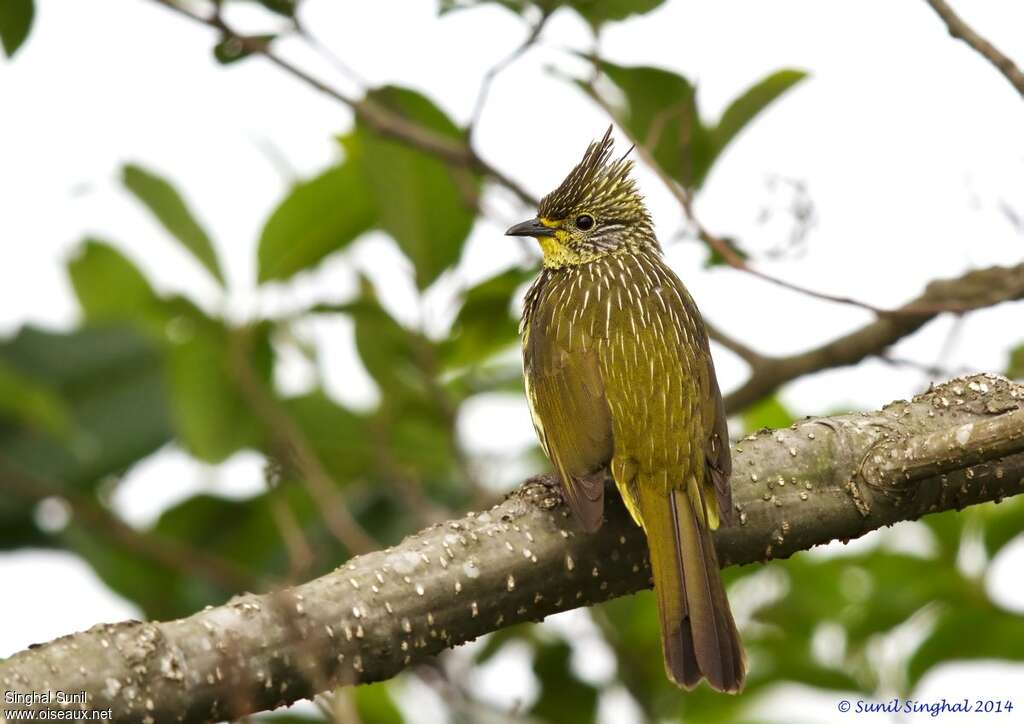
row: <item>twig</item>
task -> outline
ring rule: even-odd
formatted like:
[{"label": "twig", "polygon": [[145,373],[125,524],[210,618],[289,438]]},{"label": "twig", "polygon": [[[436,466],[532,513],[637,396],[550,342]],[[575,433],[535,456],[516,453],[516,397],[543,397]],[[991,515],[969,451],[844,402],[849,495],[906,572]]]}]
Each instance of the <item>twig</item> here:
[{"label": "twig", "polygon": [[442,135],[415,123],[367,98],[358,99],[349,96],[276,54],[263,39],[240,34],[234,30],[217,14],[205,16],[187,9],[173,0],[151,0],[159,5],[193,21],[218,30],[225,38],[237,41],[246,52],[259,55],[314,89],[349,107],[358,119],[379,134],[394,139],[452,165],[470,168],[506,188],[527,205],[536,205],[537,199],[516,182],[484,160],[477,151],[465,142]]},{"label": "twig", "polygon": [[314,34],[296,16],[292,18],[292,23],[295,33],[301,38],[315,51],[351,82],[363,88],[370,86],[368,81],[346,63]]},{"label": "twig", "polygon": [[488,70],[483,77],[478,92],[467,129],[467,141],[471,140],[483,110],[492,85],[496,77],[514,62],[527,52],[537,41],[551,14],[550,9],[544,9],[540,18],[533,26],[526,38],[518,47]]},{"label": "twig", "polygon": [[232,360],[240,390],[250,407],[269,429],[277,444],[297,468],[329,531],[354,555],[376,549],[377,543],[363,528],[349,510],[334,481],[307,440],[304,433],[291,417],[266,390],[249,363],[249,341],[245,330],[240,330],[232,340]]},{"label": "twig", "polygon": [[716,326],[705,320],[705,325],[707,329],[710,339],[716,342],[734,353],[746,362],[753,368],[756,368],[759,364],[765,360],[764,356],[743,343],[728,335],[722,331]]},{"label": "twig", "polygon": [[953,368],[945,367],[939,364],[930,364],[907,358],[895,356],[887,353],[877,355],[878,359],[894,367],[902,367],[920,371],[927,377],[926,381],[936,378],[947,378],[960,375],[977,374],[978,369],[963,367]]},{"label": "twig", "polygon": [[[760,357],[747,381],[725,397],[726,410],[732,414],[771,394],[782,385],[804,375],[823,370],[855,364],[868,357],[881,354],[896,342],[918,330],[939,313],[882,316],[861,328],[813,349],[786,357]],[[971,271],[958,278],[931,282],[923,294],[902,308],[907,309],[934,307],[939,308],[952,303],[966,312],[1024,299],[1024,263],[1013,267],[995,267]]]},{"label": "twig", "polygon": [[741,256],[735,252],[727,241],[709,231],[696,215],[691,194],[666,172],[656,160],[648,147],[639,141],[619,119],[612,108],[600,95],[592,83],[587,82],[587,90],[595,101],[621,129],[635,146],[636,151],[641,158],[656,174],[680,205],[687,219],[696,230],[698,238],[718,254],[728,266],[789,290],[821,300],[860,308],[879,316],[898,316],[913,317],[929,315],[940,312],[962,312],[967,310],[954,304],[942,307],[931,305],[906,306],[895,310],[881,308],[850,297],[821,292],[775,277],[752,266]]},{"label": "twig", "polygon": [[1000,51],[990,42],[979,34],[958,16],[948,3],[943,0],[925,0],[945,23],[951,36],[964,42],[995,67],[1014,87],[1020,95],[1024,98],[1024,73],[1010,58]]},{"label": "twig", "polygon": [[0,488],[28,501],[37,501],[54,496],[68,502],[73,514],[73,520],[82,524],[95,534],[113,541],[116,545],[187,577],[199,576],[223,590],[234,592],[260,590],[269,583],[232,562],[180,541],[150,532],[140,532],[88,496],[25,471],[8,461],[0,459]]}]

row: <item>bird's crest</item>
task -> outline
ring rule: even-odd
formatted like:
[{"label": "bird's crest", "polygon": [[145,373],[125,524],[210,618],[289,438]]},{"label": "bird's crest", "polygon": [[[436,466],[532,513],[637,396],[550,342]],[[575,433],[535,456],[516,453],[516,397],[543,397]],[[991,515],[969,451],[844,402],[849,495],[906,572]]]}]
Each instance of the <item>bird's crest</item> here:
[{"label": "bird's crest", "polygon": [[583,204],[596,208],[625,200],[638,195],[634,180],[629,176],[634,162],[627,159],[629,151],[619,159],[610,162],[613,144],[611,137],[612,128],[610,125],[602,139],[590,144],[582,159],[559,186],[540,201],[538,217],[549,219],[564,219]]}]

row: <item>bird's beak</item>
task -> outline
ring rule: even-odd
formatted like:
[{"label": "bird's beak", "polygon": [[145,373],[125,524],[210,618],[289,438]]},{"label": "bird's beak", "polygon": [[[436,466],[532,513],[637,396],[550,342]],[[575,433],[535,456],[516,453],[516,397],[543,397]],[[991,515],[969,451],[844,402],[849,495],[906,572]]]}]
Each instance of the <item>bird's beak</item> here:
[{"label": "bird's beak", "polygon": [[505,231],[505,235],[510,236],[553,237],[555,234],[553,229],[543,224],[537,219],[532,219],[514,225]]}]

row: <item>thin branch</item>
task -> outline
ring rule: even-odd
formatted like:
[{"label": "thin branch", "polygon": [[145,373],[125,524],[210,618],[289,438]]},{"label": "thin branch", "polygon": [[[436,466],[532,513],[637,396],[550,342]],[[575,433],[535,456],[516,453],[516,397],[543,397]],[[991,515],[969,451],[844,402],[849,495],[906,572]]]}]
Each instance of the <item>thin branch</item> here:
[{"label": "thin branch", "polygon": [[[113,711],[113,721],[196,722],[225,719],[284,705],[337,686],[387,679],[445,649],[497,629],[627,594],[651,586],[645,538],[610,488],[604,525],[596,535],[580,531],[563,503],[552,477],[531,478],[498,507],[426,529],[393,548],[359,557],[319,579],[269,595],[243,597],[174,622],[103,625],[18,653],[0,663],[0,685],[13,692],[31,692],[45,681],[48,689],[87,692],[86,708]],[[781,558],[835,539],[847,540],[897,522],[1024,493],[1024,386],[991,374],[950,381],[910,401],[900,401],[875,412],[807,419],[789,428],[746,437],[734,449],[733,495],[736,524],[716,531],[715,540],[723,566]],[[59,703],[28,699],[25,709],[61,708]]]},{"label": "thin branch", "polygon": [[439,134],[408,119],[366,98],[354,98],[338,90],[275,53],[264,39],[239,34],[227,24],[219,14],[205,16],[182,6],[173,0],[151,0],[156,3],[184,17],[217,30],[227,39],[236,41],[244,51],[260,56],[317,91],[349,107],[358,119],[379,134],[394,139],[452,165],[472,169],[507,189],[526,205],[536,205],[537,199],[516,182],[483,159],[474,148],[463,141]]},{"label": "thin branch", "polygon": [[512,52],[489,69],[484,75],[476,98],[467,129],[467,139],[471,140],[485,106],[492,85],[497,76],[513,63],[521,57],[537,42],[542,31],[551,15],[551,9],[544,9],[539,19],[534,25],[524,41]]},{"label": "thin branch", "polygon": [[237,592],[265,589],[268,582],[244,569],[233,562],[210,554],[185,542],[165,537],[152,532],[137,531],[90,496],[81,493],[22,470],[9,461],[0,458],[0,489],[26,501],[35,502],[52,497],[64,499],[71,509],[73,522],[79,523],[93,534],[106,539],[123,549],[187,577],[198,576],[222,590]]},{"label": "thin branch", "polygon": [[680,205],[686,218],[696,231],[698,238],[719,255],[728,266],[756,277],[780,287],[820,300],[860,308],[879,316],[894,316],[915,317],[932,315],[939,312],[958,312],[969,311],[953,303],[945,306],[925,305],[905,306],[895,310],[881,308],[850,297],[817,291],[771,275],[752,266],[723,238],[709,231],[702,223],[694,210],[692,194],[665,171],[653,156],[647,144],[638,140],[616,115],[612,108],[597,91],[592,82],[588,81],[586,85],[589,93],[594,100],[619,127],[634,145],[637,153],[647,166],[651,168]]},{"label": "thin branch", "polygon": [[925,0],[944,22],[951,36],[963,41],[997,69],[1010,82],[1020,95],[1024,98],[1024,73],[1010,58],[1000,51],[990,42],[978,33],[959,17],[948,3],[943,0]]},{"label": "thin branch", "polygon": [[295,16],[291,20],[295,32],[309,46],[352,83],[364,88],[369,85],[368,81],[346,63],[326,45]]},{"label": "thin branch", "polygon": [[[734,413],[771,394],[782,385],[804,375],[828,369],[855,364],[870,356],[882,354],[899,340],[915,332],[937,316],[938,312],[927,314],[882,316],[857,330],[808,351],[784,357],[761,356],[752,367],[752,374],[743,385],[725,397],[726,411]],[[965,312],[1024,299],[1024,263],[1013,267],[994,267],[971,271],[956,279],[931,281],[922,295],[901,309],[942,308],[952,305]]]},{"label": "thin branch", "polygon": [[317,504],[319,512],[329,531],[353,554],[363,553],[376,549],[377,543],[363,528],[351,513],[335,482],[309,443],[304,433],[283,407],[269,394],[251,366],[250,359],[249,341],[244,330],[233,338],[232,361],[240,390],[251,409],[269,429],[277,445],[286,456],[286,460],[294,465],[302,477],[310,495]]},{"label": "thin branch", "polygon": [[705,320],[705,325],[710,339],[716,342],[732,352],[748,363],[751,367],[755,367],[765,360],[765,357],[753,349],[736,339],[727,334],[711,323]]}]

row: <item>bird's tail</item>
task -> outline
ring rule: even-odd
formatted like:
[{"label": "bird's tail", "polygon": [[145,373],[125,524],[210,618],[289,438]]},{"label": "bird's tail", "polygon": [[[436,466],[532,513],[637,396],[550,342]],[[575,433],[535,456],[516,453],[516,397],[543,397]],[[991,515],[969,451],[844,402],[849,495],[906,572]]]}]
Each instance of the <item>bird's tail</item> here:
[{"label": "bird's tail", "polygon": [[641,482],[637,487],[640,511],[647,537],[660,618],[666,669],[670,678],[681,687],[692,690],[703,677],[713,689],[735,694],[742,689],[746,672],[745,656],[722,583],[713,541],[704,516],[695,509],[693,499],[683,490],[668,490],[667,501],[664,487]]}]

